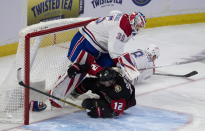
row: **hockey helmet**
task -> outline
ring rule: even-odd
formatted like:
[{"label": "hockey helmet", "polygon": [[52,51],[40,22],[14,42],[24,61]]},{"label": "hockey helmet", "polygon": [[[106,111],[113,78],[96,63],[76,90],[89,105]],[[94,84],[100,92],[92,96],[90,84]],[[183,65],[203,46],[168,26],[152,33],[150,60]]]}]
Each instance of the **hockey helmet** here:
[{"label": "hockey helmet", "polygon": [[149,45],[149,46],[146,50],[148,54],[152,57],[156,56],[156,58],[158,58],[160,54],[160,50],[159,47],[154,44],[153,44]]},{"label": "hockey helmet", "polygon": [[100,82],[101,81],[106,81],[115,80],[116,77],[117,79],[118,73],[119,72],[117,72],[111,68],[104,68],[103,70],[97,73],[97,75],[96,75]]},{"label": "hockey helmet", "polygon": [[137,31],[140,29],[138,28],[144,28],[146,23],[146,17],[140,12],[134,12],[130,14],[129,17],[130,24],[131,24],[133,29]]}]

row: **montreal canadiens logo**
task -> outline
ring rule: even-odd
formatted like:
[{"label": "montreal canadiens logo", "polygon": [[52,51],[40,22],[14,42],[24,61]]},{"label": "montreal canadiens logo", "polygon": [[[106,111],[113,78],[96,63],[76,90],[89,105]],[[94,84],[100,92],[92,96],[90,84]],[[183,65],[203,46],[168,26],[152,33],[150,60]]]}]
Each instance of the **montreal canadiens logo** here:
[{"label": "montreal canadiens logo", "polygon": [[148,4],[151,0],[132,0],[134,4],[138,5],[139,6],[144,6]]}]

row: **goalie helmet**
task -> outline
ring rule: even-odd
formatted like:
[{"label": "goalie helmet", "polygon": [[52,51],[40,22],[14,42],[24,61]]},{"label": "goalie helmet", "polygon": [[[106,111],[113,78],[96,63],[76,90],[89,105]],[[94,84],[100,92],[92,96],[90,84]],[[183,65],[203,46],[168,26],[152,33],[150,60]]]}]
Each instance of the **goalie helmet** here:
[{"label": "goalie helmet", "polygon": [[141,28],[144,28],[146,23],[146,19],[144,15],[140,12],[133,12],[133,13],[129,15],[129,19],[130,23],[131,24],[133,29],[136,31],[138,31],[140,27]]},{"label": "goalie helmet", "polygon": [[146,50],[148,54],[148,55],[152,56],[150,57],[156,56],[156,58],[158,58],[160,54],[160,50],[159,47],[153,44],[149,45],[149,46]]}]

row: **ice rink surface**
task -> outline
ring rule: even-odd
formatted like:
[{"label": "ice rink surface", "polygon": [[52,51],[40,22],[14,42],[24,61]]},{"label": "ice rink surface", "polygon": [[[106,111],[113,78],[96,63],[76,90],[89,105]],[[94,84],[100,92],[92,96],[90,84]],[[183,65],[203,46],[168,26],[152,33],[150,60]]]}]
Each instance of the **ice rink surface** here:
[{"label": "ice rink surface", "polygon": [[[172,64],[176,62],[201,60],[187,64],[167,66],[156,69],[156,72],[176,74],[185,74],[194,70],[198,71],[199,74],[189,78],[185,78],[166,76],[159,76],[155,75],[151,78],[143,82],[136,85],[136,98],[138,105],[127,110],[124,115],[113,119],[92,119],[87,116],[85,112],[81,111],[73,112],[73,111],[65,115],[33,123],[28,126],[17,126],[9,130],[18,131],[92,131],[106,130],[113,131],[186,131],[205,131],[205,23],[198,23],[198,24],[171,26],[148,29],[144,30],[133,39],[129,43],[126,47],[126,50],[130,52],[138,48],[145,48],[150,44],[154,44],[158,45],[161,51],[160,56],[156,63],[157,66]],[[0,71],[1,73],[0,82],[2,82],[4,77],[8,72],[14,59],[14,56],[9,56],[0,58]],[[8,124],[1,124],[0,129],[1,130],[10,128]],[[45,112],[41,115],[48,115],[50,114]]]}]

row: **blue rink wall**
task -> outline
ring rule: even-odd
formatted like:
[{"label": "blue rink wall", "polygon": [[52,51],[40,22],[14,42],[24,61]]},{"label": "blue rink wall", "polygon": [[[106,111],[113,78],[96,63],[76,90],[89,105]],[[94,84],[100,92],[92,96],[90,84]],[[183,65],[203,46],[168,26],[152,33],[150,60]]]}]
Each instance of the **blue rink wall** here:
[{"label": "blue rink wall", "polygon": [[190,122],[191,118],[191,115],[165,110],[141,106],[136,106],[126,110],[125,114],[119,117],[111,119],[105,119],[99,118],[97,119],[89,118],[84,111],[77,112],[59,117],[31,124],[27,126],[23,126],[20,128],[27,129],[34,131],[109,131],[163,131],[172,131],[184,126],[185,125]]}]

